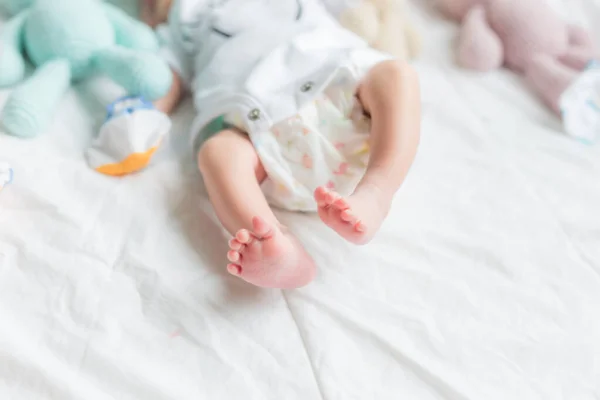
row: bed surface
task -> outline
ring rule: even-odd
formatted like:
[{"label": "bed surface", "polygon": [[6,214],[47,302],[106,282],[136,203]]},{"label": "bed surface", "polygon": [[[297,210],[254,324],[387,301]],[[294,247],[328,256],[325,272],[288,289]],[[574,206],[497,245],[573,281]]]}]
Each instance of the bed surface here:
[{"label": "bed surface", "polygon": [[[422,145],[412,172],[397,197],[392,212],[375,241],[367,247],[351,247],[321,225],[315,216],[281,214],[283,220],[297,232],[320,266],[316,283],[297,291],[259,290],[225,274],[226,240],[215,219],[191,159],[185,151],[185,130],[194,115],[188,100],[177,113],[173,137],[157,165],[138,175],[116,180],[88,170],[82,155],[103,112],[84,96],[103,86],[102,81],[72,90],[65,99],[50,130],[35,140],[25,141],[0,135],[0,158],[13,164],[15,182],[0,193],[0,399],[146,399],[330,399],[450,399],[454,400],[559,399],[600,399],[600,145],[588,147],[563,136],[559,125],[516,76],[503,71],[480,76],[454,68],[450,50],[457,27],[435,14],[427,3],[414,9],[425,36],[426,51],[416,65],[422,77],[423,101]],[[593,1],[570,1],[569,17],[600,21],[600,8]],[[0,91],[0,105],[9,92]]]}]

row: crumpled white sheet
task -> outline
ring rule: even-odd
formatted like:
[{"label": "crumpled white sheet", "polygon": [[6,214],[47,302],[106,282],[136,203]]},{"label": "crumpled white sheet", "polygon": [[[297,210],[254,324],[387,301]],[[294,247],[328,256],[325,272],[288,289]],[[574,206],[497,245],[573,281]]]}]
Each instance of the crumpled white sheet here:
[{"label": "crumpled white sheet", "polygon": [[12,169],[9,164],[8,164],[4,162],[0,161],[0,190],[1,190],[7,185],[11,183],[13,178],[13,173]]},{"label": "crumpled white sheet", "polygon": [[[418,13],[426,35],[425,56],[417,65],[423,81],[423,137],[417,161],[377,239],[369,247],[351,247],[322,226],[316,217],[284,213],[281,218],[299,234],[321,268],[317,282],[298,291],[258,290],[225,273],[226,241],[214,218],[192,160],[188,156],[185,132],[193,116],[189,101],[176,115],[173,139],[162,155],[164,161],[140,174],[120,179],[101,176],[88,168],[82,155],[92,137],[92,122],[76,90],[67,96],[50,131],[29,142],[0,135],[0,159],[10,162],[19,178],[0,197],[0,399],[38,399],[327,399],[590,400],[600,397],[600,212],[600,147],[585,146],[560,133],[561,125],[512,73],[502,72],[480,75],[455,69],[450,50],[456,26],[422,10]],[[0,105],[7,95],[0,91]]]}]

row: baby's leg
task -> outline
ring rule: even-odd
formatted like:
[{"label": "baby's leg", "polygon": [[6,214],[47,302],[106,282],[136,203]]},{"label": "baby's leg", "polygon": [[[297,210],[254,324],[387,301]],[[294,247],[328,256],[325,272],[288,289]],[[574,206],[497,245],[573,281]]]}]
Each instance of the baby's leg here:
[{"label": "baby's leg", "polygon": [[315,199],[319,205],[319,215],[324,222],[349,241],[359,244],[367,243],[378,230],[390,207],[393,196],[404,180],[414,159],[418,145],[420,133],[420,98],[417,74],[407,63],[386,60],[371,69],[359,87],[358,94],[364,108],[371,116],[372,121],[370,142],[371,148],[369,164],[364,176],[351,196],[344,198],[322,186],[315,191]]},{"label": "baby's leg", "polygon": [[314,262],[301,245],[278,221],[269,206],[260,188],[260,183],[266,178],[266,173],[247,135],[235,130],[224,130],[206,141],[201,148],[198,155],[199,165],[211,202],[220,221],[234,238],[229,242],[230,250],[227,255],[229,260],[228,271],[252,284],[263,287],[294,288],[306,285],[314,278],[315,272]]}]

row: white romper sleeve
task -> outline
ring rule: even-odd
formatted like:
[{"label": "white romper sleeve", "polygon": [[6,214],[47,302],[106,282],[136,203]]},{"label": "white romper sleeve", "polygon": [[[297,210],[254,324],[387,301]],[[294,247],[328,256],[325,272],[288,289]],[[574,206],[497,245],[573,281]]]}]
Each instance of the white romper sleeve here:
[{"label": "white romper sleeve", "polygon": [[168,22],[157,27],[157,32],[161,45],[160,54],[171,67],[175,71],[178,73],[188,88],[194,78],[194,67],[196,53],[201,46],[201,42],[204,35],[200,32],[193,30],[197,25],[206,15],[212,4],[212,0],[175,0],[172,4]]}]

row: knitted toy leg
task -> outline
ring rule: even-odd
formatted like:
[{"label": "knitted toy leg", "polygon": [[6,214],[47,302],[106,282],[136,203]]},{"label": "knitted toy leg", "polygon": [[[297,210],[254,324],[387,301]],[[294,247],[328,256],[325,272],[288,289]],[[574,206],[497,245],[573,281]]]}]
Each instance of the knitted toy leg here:
[{"label": "knitted toy leg", "polygon": [[47,63],[37,69],[33,76],[15,89],[11,94],[4,107],[0,121],[3,127],[9,134],[20,137],[34,137],[44,130],[54,114],[58,104],[70,86],[71,78],[71,70],[68,62],[64,60],[55,60]]},{"label": "knitted toy leg", "polygon": [[121,47],[113,47],[101,51],[94,55],[94,65],[98,72],[105,74],[124,88],[129,95],[136,96],[140,96],[150,100],[154,100],[162,97],[167,94],[172,83],[172,72],[168,65],[158,55],[148,52],[142,52]]}]

